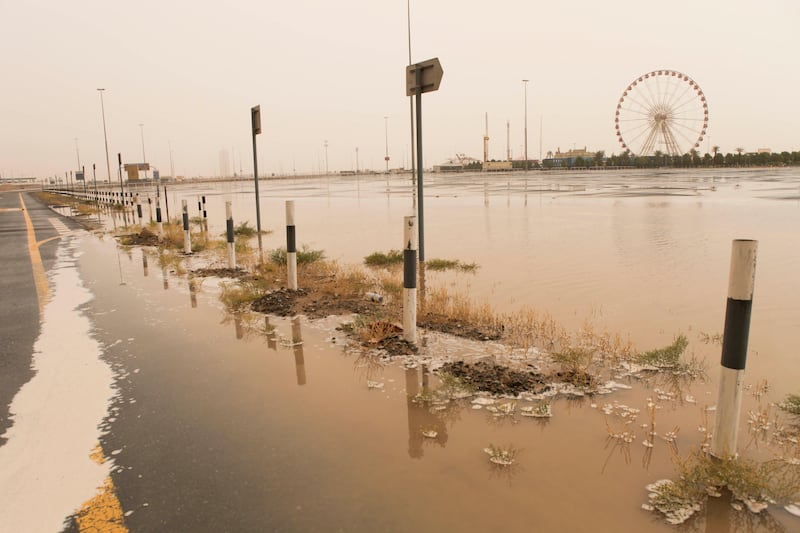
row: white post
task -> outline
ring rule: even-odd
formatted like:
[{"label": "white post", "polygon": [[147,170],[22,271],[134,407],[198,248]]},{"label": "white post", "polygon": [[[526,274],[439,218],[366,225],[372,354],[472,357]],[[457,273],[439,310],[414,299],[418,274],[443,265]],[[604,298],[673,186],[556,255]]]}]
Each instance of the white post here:
[{"label": "white post", "polygon": [[296,237],[294,214],[294,201],[288,199],[285,204],[286,216],[287,254],[287,281],[289,290],[297,290],[298,286],[297,277]]},{"label": "white post", "polygon": [[191,253],[191,241],[189,225],[189,219],[187,199],[182,201],[182,215],[184,234],[184,253],[189,254]]},{"label": "white post", "polygon": [[234,232],[234,226],[232,214],[232,205],[231,201],[226,201],[225,205],[226,211],[226,229],[227,239],[228,257],[229,269],[236,269],[235,243]]},{"label": "white post", "polygon": [[417,340],[416,329],[417,307],[416,271],[417,259],[417,222],[415,216],[406,216],[404,219],[404,254],[403,309],[403,339],[410,343],[416,344]]},{"label": "white post", "polygon": [[736,455],[739,420],[741,408],[742,390],[746,360],[754,285],[757,249],[757,240],[733,240],[732,247],[728,293],[722,346],[721,371],[717,407],[711,446],[711,455],[720,458]]}]

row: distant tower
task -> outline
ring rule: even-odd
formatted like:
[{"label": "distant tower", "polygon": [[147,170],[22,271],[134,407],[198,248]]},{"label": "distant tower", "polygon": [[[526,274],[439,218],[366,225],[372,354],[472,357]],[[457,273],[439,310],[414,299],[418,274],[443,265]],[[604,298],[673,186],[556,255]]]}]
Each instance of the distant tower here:
[{"label": "distant tower", "polygon": [[484,171],[488,160],[488,143],[489,139],[488,132],[488,111],[485,114],[485,133],[483,138],[484,144],[484,155],[483,159],[484,165],[483,164]]},{"label": "distant tower", "polygon": [[220,177],[226,177],[230,176],[230,164],[229,153],[225,149],[219,151],[219,169]]}]

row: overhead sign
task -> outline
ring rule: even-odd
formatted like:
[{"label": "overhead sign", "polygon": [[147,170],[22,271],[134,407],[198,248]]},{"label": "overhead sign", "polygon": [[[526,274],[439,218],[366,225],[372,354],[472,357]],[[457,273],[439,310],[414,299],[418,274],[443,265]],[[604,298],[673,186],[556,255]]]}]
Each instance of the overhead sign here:
[{"label": "overhead sign", "polygon": [[[423,62],[407,66],[406,71],[406,93],[408,97],[419,93],[432,92],[438,90],[443,74],[443,70],[437,57]],[[419,70],[421,77],[419,83],[417,74]]]},{"label": "overhead sign", "polygon": [[77,171],[75,174],[75,179],[78,180],[84,180],[84,172],[82,171]]}]

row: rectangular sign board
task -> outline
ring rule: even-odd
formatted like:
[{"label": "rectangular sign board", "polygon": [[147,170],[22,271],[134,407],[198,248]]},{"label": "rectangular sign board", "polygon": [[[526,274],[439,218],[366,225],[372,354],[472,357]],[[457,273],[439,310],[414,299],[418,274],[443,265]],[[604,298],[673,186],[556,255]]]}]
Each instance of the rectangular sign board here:
[{"label": "rectangular sign board", "polygon": [[251,112],[252,134],[254,135],[261,134],[261,126],[260,109],[260,105],[251,108]]},{"label": "rectangular sign board", "polygon": [[[437,57],[423,62],[407,66],[406,71],[406,95],[411,96],[419,93],[432,92],[438,90],[443,74],[443,70]],[[421,70],[421,82],[418,89],[417,80],[417,71]]]},{"label": "rectangular sign board", "polygon": [[84,180],[84,172],[82,171],[77,171],[75,174],[75,179],[78,180]]}]

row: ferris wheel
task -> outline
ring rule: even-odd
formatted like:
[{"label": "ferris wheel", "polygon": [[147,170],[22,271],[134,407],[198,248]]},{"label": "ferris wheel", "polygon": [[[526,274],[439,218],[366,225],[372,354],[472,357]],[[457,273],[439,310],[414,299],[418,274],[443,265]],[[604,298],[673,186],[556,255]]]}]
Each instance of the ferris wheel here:
[{"label": "ferris wheel", "polygon": [[704,94],[697,83],[685,74],[672,70],[657,70],[642,75],[629,84],[618,101],[615,116],[615,131],[622,148],[638,156],[652,156],[658,152],[668,155],[682,155],[700,147],[708,126],[708,105]]}]

